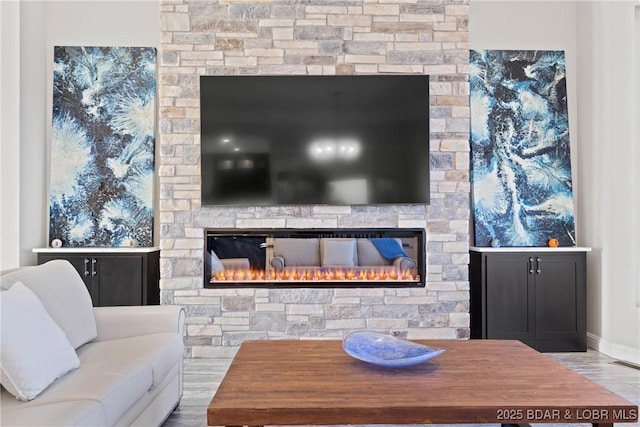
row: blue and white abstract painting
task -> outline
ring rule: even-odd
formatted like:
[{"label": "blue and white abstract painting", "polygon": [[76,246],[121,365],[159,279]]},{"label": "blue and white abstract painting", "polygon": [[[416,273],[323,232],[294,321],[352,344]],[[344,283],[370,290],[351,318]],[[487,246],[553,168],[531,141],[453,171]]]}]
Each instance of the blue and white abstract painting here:
[{"label": "blue and white abstract painting", "polygon": [[575,246],[575,234],[567,102],[565,57],[563,51],[472,50],[470,55],[471,117],[471,171],[475,240],[476,246],[488,246],[492,239],[497,239],[501,246],[529,247],[546,246],[549,238],[557,238],[561,246]]},{"label": "blue and white abstract painting", "polygon": [[83,247],[153,246],[153,220],[156,72],[156,49],[144,47],[54,47],[53,106],[50,181],[50,204],[49,239],[61,239],[64,246]]}]

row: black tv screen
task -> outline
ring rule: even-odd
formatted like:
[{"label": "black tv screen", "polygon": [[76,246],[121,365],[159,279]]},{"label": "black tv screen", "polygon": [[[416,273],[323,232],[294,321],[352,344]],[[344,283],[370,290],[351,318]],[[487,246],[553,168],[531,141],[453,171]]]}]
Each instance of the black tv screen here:
[{"label": "black tv screen", "polygon": [[201,153],[202,205],[229,205],[244,206],[318,204],[346,205],[381,204],[429,204],[429,75],[360,75],[355,76],[201,76]]}]

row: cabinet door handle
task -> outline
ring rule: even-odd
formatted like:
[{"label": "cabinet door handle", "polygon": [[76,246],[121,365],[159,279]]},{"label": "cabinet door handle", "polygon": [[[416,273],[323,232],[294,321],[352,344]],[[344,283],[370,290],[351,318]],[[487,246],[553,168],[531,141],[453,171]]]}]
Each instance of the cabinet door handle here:
[{"label": "cabinet door handle", "polygon": [[533,258],[531,256],[529,259],[529,274],[533,274],[534,272],[533,262]]},{"label": "cabinet door handle", "polygon": [[541,272],[541,262],[540,258],[536,258],[536,274],[540,274]]},{"label": "cabinet door handle", "polygon": [[86,258],[84,260],[84,275],[87,276],[89,275],[89,270],[88,268],[89,260],[90,259]]},{"label": "cabinet door handle", "polygon": [[94,258],[93,260],[92,258],[91,275],[94,276],[97,274],[96,267],[97,260]]}]

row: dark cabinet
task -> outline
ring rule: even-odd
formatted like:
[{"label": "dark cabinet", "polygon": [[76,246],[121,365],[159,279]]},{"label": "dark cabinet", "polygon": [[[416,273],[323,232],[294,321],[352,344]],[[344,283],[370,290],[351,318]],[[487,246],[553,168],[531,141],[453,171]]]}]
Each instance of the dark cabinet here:
[{"label": "dark cabinet", "polygon": [[54,259],[64,259],[69,261],[79,273],[88,289],[94,306],[150,305],[159,303],[159,250],[142,251],[98,252],[89,251],[85,252],[73,252],[64,249],[54,250],[41,249],[36,251],[38,265]]},{"label": "dark cabinet", "polygon": [[517,339],[540,351],[586,351],[586,251],[570,251],[553,249],[548,251],[494,251],[488,250],[472,250],[470,254],[471,338],[502,339]]}]

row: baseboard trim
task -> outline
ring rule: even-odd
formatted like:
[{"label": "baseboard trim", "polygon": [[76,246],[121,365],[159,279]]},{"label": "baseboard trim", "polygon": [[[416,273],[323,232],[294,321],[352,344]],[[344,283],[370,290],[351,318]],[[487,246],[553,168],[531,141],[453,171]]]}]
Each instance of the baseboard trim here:
[{"label": "baseboard trim", "polygon": [[626,361],[616,360],[615,361],[611,363],[627,367],[638,370],[640,371],[640,365]]},{"label": "baseboard trim", "polygon": [[587,333],[587,346],[612,358],[638,365],[640,364],[640,349],[613,343],[598,336],[591,333]]}]

